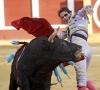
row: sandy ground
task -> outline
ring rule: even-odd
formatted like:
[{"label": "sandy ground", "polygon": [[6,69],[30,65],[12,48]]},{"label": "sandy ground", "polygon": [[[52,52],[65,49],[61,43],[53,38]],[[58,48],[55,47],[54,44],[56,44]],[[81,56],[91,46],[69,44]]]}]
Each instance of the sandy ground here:
[{"label": "sandy ground", "polygon": [[[97,35],[91,35],[88,41],[91,46],[92,52],[93,52],[93,56],[89,67],[87,72],[87,76],[93,83],[97,88],[97,90],[100,90],[100,54],[99,56],[100,52],[100,40],[99,38],[100,34],[95,34]],[[4,66],[5,59],[6,61],[7,55],[8,55],[15,51],[18,47],[14,46],[13,47],[5,46],[0,46],[0,90],[8,90],[9,84],[10,73],[11,67],[11,63],[9,63],[5,65]],[[62,83],[63,87],[61,87],[60,83],[57,84],[52,86],[51,89],[52,90],[77,90],[76,86],[75,73],[73,66],[67,66],[66,68],[71,78],[70,80],[67,76],[68,75],[66,75],[61,71],[59,67],[58,68],[60,75],[62,79]],[[57,79],[53,73],[52,78],[52,83],[56,83],[58,82]],[[3,54],[3,58],[2,56]]]}]

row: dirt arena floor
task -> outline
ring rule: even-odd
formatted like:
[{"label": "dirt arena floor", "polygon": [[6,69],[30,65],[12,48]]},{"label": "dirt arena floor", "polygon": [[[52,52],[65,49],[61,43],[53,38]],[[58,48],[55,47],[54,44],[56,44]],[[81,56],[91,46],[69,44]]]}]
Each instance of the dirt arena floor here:
[{"label": "dirt arena floor", "polygon": [[[87,76],[93,83],[97,88],[97,90],[100,90],[100,37],[99,39],[100,33],[99,35],[97,34],[95,35],[90,35],[91,39],[90,37],[88,41],[91,47],[93,55],[87,72]],[[17,46],[15,46],[11,45],[13,46],[9,45],[11,46],[7,45],[0,45],[0,90],[8,90],[9,85],[9,81],[11,68],[11,63],[9,63],[5,65],[4,64],[5,61],[8,55],[9,55],[13,52],[17,50],[16,49],[19,47]],[[52,90],[77,90],[76,85],[75,74],[74,67],[72,66],[67,66],[66,68],[71,78],[70,80],[67,76],[68,75],[66,75],[61,71],[59,67],[58,68],[60,75],[62,79],[62,83],[63,87],[61,87],[60,83],[57,84],[52,86],[51,89]],[[53,73],[52,78],[52,83],[56,83],[58,82],[57,79]]]}]

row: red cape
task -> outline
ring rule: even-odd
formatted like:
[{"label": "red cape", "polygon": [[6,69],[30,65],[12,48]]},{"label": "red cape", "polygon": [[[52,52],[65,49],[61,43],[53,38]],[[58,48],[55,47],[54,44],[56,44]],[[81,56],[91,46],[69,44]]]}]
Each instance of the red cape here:
[{"label": "red cape", "polygon": [[51,25],[46,19],[42,18],[36,18],[25,17],[18,19],[11,22],[11,25],[17,29],[18,30],[21,28],[28,32],[30,34],[34,35],[36,37],[42,36],[46,36],[49,37],[54,31],[54,30]]}]

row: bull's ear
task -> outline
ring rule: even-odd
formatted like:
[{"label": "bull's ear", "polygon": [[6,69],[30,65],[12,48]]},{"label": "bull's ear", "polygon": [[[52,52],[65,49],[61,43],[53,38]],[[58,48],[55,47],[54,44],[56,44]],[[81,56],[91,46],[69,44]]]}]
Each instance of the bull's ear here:
[{"label": "bull's ear", "polygon": [[43,50],[45,50],[49,51],[54,50],[54,45],[50,43],[46,42],[48,41],[43,40],[42,42],[43,46]]}]

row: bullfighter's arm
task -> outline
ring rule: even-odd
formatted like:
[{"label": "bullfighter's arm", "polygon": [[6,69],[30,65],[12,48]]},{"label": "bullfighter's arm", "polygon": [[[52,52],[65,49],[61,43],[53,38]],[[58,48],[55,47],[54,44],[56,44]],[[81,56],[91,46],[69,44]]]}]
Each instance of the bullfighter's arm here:
[{"label": "bullfighter's arm", "polygon": [[67,35],[68,31],[68,26],[64,29],[66,30],[64,30],[60,33],[56,35],[61,39],[65,39],[68,38],[68,33]]},{"label": "bullfighter's arm", "polygon": [[80,18],[84,17],[89,14],[90,15],[94,14],[93,13],[93,9],[91,5],[87,5],[85,6],[80,10],[77,12],[77,14]]},{"label": "bullfighter's arm", "polygon": [[67,38],[67,34],[63,32],[62,32],[58,34],[58,36],[60,39],[64,39]]}]

